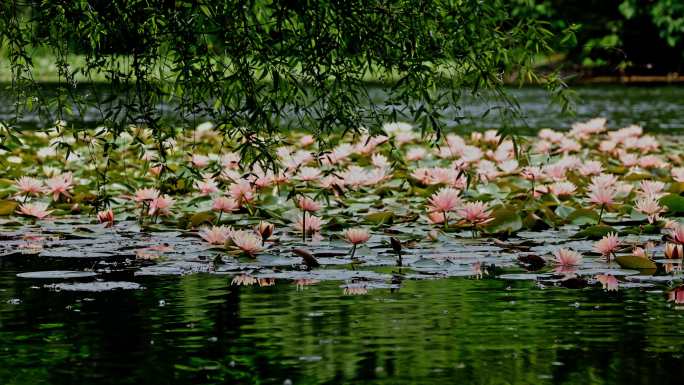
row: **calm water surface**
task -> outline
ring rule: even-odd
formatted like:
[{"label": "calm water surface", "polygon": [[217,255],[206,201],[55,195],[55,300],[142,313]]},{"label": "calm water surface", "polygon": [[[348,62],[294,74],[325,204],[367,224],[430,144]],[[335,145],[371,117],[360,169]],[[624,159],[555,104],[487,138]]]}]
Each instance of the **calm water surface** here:
[{"label": "calm water surface", "polygon": [[[509,88],[507,92],[519,102],[523,118],[514,120],[502,119],[498,111],[506,104],[473,98],[465,95],[459,108],[452,106],[441,111],[446,127],[459,131],[480,130],[484,128],[500,128],[503,124],[515,127],[522,133],[533,133],[541,128],[568,129],[573,122],[587,120],[598,116],[608,118],[610,127],[622,127],[632,124],[642,125],[647,132],[684,133],[684,115],[682,108],[684,97],[684,87],[675,85],[666,86],[592,85],[572,87],[578,93],[575,105],[576,115],[562,114],[559,106],[552,102],[548,93],[542,89],[532,87],[516,88]],[[6,90],[8,85],[0,86],[0,121],[14,118],[14,100]],[[96,125],[96,120],[101,118],[100,112],[92,108],[85,113],[85,124]],[[374,102],[380,105],[387,99],[380,88],[372,88],[369,93]],[[38,116],[28,113],[21,120],[26,127],[42,125]],[[93,92],[88,86],[75,91],[84,97]],[[173,107],[163,104],[160,109],[166,115],[173,114]]]},{"label": "calm water surface", "polygon": [[405,281],[400,291],[374,290],[363,296],[344,296],[339,283],[327,282],[301,288],[285,280],[269,287],[231,286],[229,276],[197,274],[180,277],[126,277],[143,285],[146,289],[95,293],[56,292],[32,287],[36,281],[17,279],[14,274],[23,270],[21,262],[4,261],[0,278],[0,358],[2,384],[217,384],[221,383],[308,384],[368,383],[389,384],[419,383],[530,384],[681,384],[684,373],[684,331],[682,327],[684,312],[666,301],[665,294],[658,290],[628,289],[609,294],[595,288],[576,290],[537,287],[533,282],[458,278],[422,281]]}]

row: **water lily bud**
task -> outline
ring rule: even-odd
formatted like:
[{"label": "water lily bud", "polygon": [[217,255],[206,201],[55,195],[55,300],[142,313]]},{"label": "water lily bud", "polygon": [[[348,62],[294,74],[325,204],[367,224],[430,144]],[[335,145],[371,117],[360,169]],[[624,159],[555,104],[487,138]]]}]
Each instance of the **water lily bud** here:
[{"label": "water lily bud", "polygon": [[674,259],[679,259],[683,257],[684,255],[684,245],[680,244],[671,243],[667,242],[665,246],[665,255],[667,258]]},{"label": "water lily bud", "polygon": [[97,213],[97,216],[99,223],[105,223],[106,227],[110,227],[113,225],[114,221],[114,215],[113,211],[110,209],[105,211],[101,211]]},{"label": "water lily bud", "polygon": [[264,221],[260,221],[259,225],[257,227],[257,231],[261,236],[263,241],[266,241],[273,233],[275,228],[274,224]]}]

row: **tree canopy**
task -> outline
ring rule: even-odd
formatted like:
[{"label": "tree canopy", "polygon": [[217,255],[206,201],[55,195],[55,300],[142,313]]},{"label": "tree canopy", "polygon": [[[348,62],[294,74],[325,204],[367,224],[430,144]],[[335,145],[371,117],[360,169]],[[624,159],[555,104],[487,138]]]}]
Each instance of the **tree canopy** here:
[{"label": "tree canopy", "polygon": [[[379,121],[407,119],[416,122],[425,132],[440,133],[441,121],[439,111],[446,106],[458,107],[462,94],[487,91],[489,96],[501,99],[514,111],[516,102],[508,99],[502,87],[505,77],[541,83],[563,100],[565,85],[556,73],[538,74],[533,65],[536,59],[573,35],[573,26],[563,29],[563,37],[549,31],[545,22],[514,17],[508,0],[365,1],[347,0],[270,1],[198,0],[79,0],[31,1],[9,0],[0,4],[0,28],[3,50],[9,59],[12,75],[11,91],[17,96],[17,119],[27,110],[35,110],[50,119],[66,119],[71,115],[83,115],[88,107],[98,107],[101,141],[121,133],[132,124],[149,127],[160,142],[175,135],[175,127],[166,124],[162,102],[171,104],[189,128],[200,117],[210,120],[230,138],[241,138],[240,150],[247,159],[266,153],[278,131],[295,124],[322,137],[336,130],[380,129]],[[34,53],[48,53],[59,71],[57,93],[46,93],[34,79]],[[73,92],[79,81],[104,80],[109,91],[105,94],[96,90],[86,95]],[[383,86],[387,98],[380,104],[371,98],[366,88],[369,79]],[[2,136],[3,144],[13,140],[16,121],[6,122]]]}]

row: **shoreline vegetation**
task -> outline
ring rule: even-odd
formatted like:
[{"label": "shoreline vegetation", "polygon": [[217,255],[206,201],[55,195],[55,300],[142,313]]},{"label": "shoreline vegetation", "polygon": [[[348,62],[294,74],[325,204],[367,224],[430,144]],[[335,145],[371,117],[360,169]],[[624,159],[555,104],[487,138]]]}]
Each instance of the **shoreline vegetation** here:
[{"label": "shoreline vegetation", "polygon": [[[613,84],[629,84],[633,85],[646,84],[679,84],[684,83],[684,75],[676,72],[666,73],[644,73],[616,71],[612,73],[596,73],[589,67],[577,66],[570,70],[559,69],[561,76],[568,85]],[[45,84],[52,84],[65,83],[65,79],[61,77],[54,57],[50,55],[38,54],[33,57],[34,61],[32,75],[34,81]],[[85,67],[86,59],[81,55],[75,55],[70,61],[70,67],[77,70],[73,72],[74,80],[79,83],[111,83],[104,72],[90,74],[86,76],[77,69]],[[389,74],[376,70],[367,72],[362,81],[369,86],[378,85],[389,85],[397,82],[400,77],[398,74]],[[539,68],[542,72],[547,71],[558,70],[563,60],[543,58],[539,60]],[[8,61],[1,61],[0,66],[0,84],[12,83],[12,74]],[[544,84],[537,82],[523,82],[512,76],[504,76],[503,84],[507,86],[541,86]],[[160,78],[165,77],[172,81],[173,75],[170,71],[162,71]],[[124,65],[132,61],[123,55],[119,61]],[[0,56],[6,55],[0,48]]]}]

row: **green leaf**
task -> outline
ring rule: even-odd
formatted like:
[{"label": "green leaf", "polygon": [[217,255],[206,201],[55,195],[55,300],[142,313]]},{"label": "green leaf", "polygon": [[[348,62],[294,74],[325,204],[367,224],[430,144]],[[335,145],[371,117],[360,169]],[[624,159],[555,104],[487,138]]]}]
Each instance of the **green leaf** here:
[{"label": "green leaf", "polygon": [[520,216],[518,210],[511,208],[499,208],[492,212],[494,218],[484,230],[488,233],[512,233],[520,230],[523,226],[522,218]]},{"label": "green leaf", "polygon": [[598,214],[594,210],[586,209],[578,209],[573,211],[570,215],[567,216],[566,220],[572,224],[577,225],[594,224],[598,222]]},{"label": "green leaf", "polygon": [[205,224],[210,224],[214,221],[215,217],[215,213],[211,211],[204,211],[195,214],[191,216],[190,221],[193,227],[198,227]]},{"label": "green leaf", "polygon": [[575,210],[571,207],[563,205],[560,205],[556,207],[555,211],[554,211],[557,216],[563,219],[567,219]]},{"label": "green leaf", "polygon": [[635,269],[639,270],[648,269],[656,269],[657,267],[654,262],[647,258],[632,255],[616,256],[615,260],[622,268],[627,269]]},{"label": "green leaf", "polygon": [[376,212],[366,215],[366,220],[371,223],[376,224],[380,224],[391,223],[392,220],[395,214],[391,211],[379,211],[381,212]]},{"label": "green leaf", "polygon": [[612,232],[617,233],[616,229],[610,226],[604,225],[595,225],[586,228],[578,232],[571,237],[574,238],[586,238],[596,240],[600,239],[607,234]]},{"label": "green leaf", "polygon": [[684,213],[684,197],[674,194],[670,194],[665,196],[660,199],[660,203],[664,206],[668,208],[668,212],[677,214],[680,213]]},{"label": "green leaf", "polygon": [[18,205],[19,204],[15,201],[7,200],[4,200],[0,201],[0,216],[7,216],[12,215],[15,211]]}]

